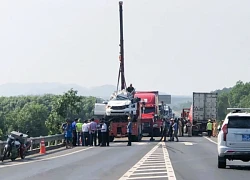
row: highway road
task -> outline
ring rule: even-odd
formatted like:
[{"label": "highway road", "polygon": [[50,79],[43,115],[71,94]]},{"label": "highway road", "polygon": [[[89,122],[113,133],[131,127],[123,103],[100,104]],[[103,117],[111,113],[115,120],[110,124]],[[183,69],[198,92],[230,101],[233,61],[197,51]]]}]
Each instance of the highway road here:
[{"label": "highway road", "polygon": [[144,141],[135,143],[131,147],[126,146],[126,142],[115,142],[110,144],[110,147],[77,147],[67,150],[63,148],[49,152],[45,155],[37,155],[29,156],[24,160],[18,160],[14,162],[7,161],[0,164],[0,180],[42,180],[46,179],[51,180],[81,180],[122,180],[129,179],[180,180],[233,180],[237,179],[242,180],[248,180],[250,176],[250,163],[245,163],[238,161],[228,162],[228,169],[217,169],[217,159],[216,140],[203,137],[180,137],[180,142],[149,142],[147,137]]}]

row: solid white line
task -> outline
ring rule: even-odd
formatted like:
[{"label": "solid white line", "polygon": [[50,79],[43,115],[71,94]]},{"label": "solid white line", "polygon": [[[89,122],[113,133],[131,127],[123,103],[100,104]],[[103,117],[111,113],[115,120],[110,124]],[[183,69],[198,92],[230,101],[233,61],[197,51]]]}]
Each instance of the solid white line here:
[{"label": "solid white line", "polygon": [[162,178],[167,177],[169,176],[146,176],[142,177],[134,177],[128,178],[128,180],[132,179],[130,180],[135,179],[150,179],[154,178],[152,179],[158,178]]},{"label": "solid white line", "polygon": [[94,147],[89,147],[85,149],[83,149],[69,153],[61,155],[51,157],[37,160],[34,160],[26,162],[21,162],[16,164],[4,165],[0,166],[0,168],[10,167],[15,166],[26,164],[34,163],[35,162],[39,162],[43,161],[50,160],[58,158],[67,156],[81,152],[92,148]]},{"label": "solid white line", "polygon": [[168,180],[176,180],[176,178],[173,167],[171,163],[171,161],[169,157],[168,150],[167,150],[165,142],[162,142],[162,147],[164,155],[165,163],[166,163],[166,167],[168,174]]},{"label": "solid white line", "polygon": [[218,143],[207,137],[204,137],[204,138],[217,145]]}]

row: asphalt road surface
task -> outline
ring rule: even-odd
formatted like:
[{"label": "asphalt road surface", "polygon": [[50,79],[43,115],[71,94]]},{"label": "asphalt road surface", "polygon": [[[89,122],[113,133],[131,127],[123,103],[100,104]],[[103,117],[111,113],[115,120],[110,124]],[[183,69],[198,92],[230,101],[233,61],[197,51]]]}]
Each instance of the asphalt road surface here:
[{"label": "asphalt road surface", "polygon": [[110,144],[110,147],[77,147],[67,150],[63,148],[56,150],[47,152],[46,155],[37,155],[29,156],[24,160],[18,160],[14,162],[6,161],[0,164],[0,180],[58,180],[124,180],[128,179],[165,180],[241,180],[249,180],[250,174],[250,163],[245,163],[238,161],[228,162],[227,169],[217,169],[217,152],[215,139],[210,139],[202,137],[180,137],[180,142],[149,142],[149,138],[145,138],[142,142],[133,143],[132,147],[126,146],[126,142],[119,141]]}]

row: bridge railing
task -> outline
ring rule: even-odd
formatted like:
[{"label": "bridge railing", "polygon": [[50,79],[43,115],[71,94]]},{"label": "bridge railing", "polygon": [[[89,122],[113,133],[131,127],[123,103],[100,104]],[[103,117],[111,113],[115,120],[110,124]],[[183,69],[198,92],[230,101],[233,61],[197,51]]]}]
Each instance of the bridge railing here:
[{"label": "bridge railing", "polygon": [[[28,154],[34,154],[39,152],[40,150],[40,144],[42,140],[44,140],[46,148],[46,150],[49,150],[59,148],[65,145],[63,144],[64,140],[64,135],[62,134],[58,134],[54,135],[45,136],[35,137],[31,137],[27,140],[31,142],[31,146]],[[3,150],[6,143],[6,141],[0,141],[0,156],[4,155],[3,154]]]}]

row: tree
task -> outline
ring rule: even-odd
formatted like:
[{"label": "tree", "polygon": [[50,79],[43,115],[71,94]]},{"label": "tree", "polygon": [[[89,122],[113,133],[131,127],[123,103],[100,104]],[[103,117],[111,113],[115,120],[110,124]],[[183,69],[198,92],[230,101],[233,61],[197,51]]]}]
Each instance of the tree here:
[{"label": "tree", "polygon": [[62,122],[64,122],[66,117],[72,119],[76,117],[89,118],[92,114],[94,106],[95,101],[95,97],[86,97],[77,95],[77,91],[71,89],[62,95],[54,95],[48,94],[41,96],[26,96],[4,97],[0,97],[0,134],[0,138],[5,135],[14,130],[23,132],[30,131],[30,136],[37,136],[50,134],[61,133],[60,128]]}]

